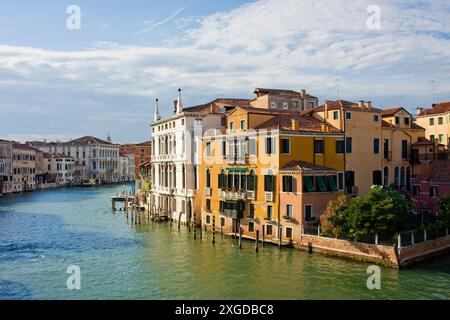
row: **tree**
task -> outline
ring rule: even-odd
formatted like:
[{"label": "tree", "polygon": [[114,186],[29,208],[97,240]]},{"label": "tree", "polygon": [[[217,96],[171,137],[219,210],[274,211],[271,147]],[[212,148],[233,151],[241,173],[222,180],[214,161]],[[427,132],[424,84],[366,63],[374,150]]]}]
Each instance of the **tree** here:
[{"label": "tree", "polygon": [[331,233],[337,237],[345,236],[353,238],[357,240],[363,237],[376,234],[376,233],[392,235],[401,230],[405,229],[409,222],[409,214],[412,204],[405,196],[389,188],[378,186],[374,186],[365,197],[357,197],[350,200],[342,198],[339,198],[337,202],[331,202],[328,207],[322,219],[322,229],[326,232]]},{"label": "tree", "polygon": [[433,230],[436,231],[441,231],[446,229],[450,227],[450,196],[445,196],[447,197],[440,198],[439,201],[439,212],[434,222],[430,224],[430,225],[427,229],[431,231]]}]

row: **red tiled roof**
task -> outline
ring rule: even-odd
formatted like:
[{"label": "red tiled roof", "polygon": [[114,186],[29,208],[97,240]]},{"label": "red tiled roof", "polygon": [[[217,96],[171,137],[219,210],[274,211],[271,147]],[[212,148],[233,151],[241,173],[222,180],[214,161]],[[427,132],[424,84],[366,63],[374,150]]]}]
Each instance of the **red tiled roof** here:
[{"label": "red tiled roof", "polygon": [[450,183],[450,161],[448,160],[433,160],[429,171],[429,175],[430,176],[426,177],[428,181],[433,182],[445,182]]},{"label": "red tiled roof", "polygon": [[98,138],[91,136],[86,136],[80,138],[63,143],[63,144],[68,145],[81,145],[96,144],[100,144],[113,145],[113,144]]},{"label": "red tiled roof", "polygon": [[[364,106],[365,107],[360,107],[358,103],[356,103],[344,100],[337,100],[335,101],[326,101],[328,110],[335,110],[343,108],[343,109],[348,110],[360,110],[377,112],[381,112],[382,110],[374,107],[368,108]],[[325,111],[325,104],[324,104],[313,109],[304,111],[304,114],[311,114],[315,112],[321,112]]]},{"label": "red tiled roof", "polygon": [[306,93],[302,95],[302,93],[301,92],[297,92],[293,90],[277,89],[260,88],[256,88],[254,92],[255,94],[258,93],[268,93],[278,95],[283,95],[300,96],[303,98],[317,99],[317,97],[310,95]]},{"label": "red tiled roof", "polygon": [[431,141],[423,137],[419,137],[417,142],[413,143],[412,146],[422,146],[433,145],[435,144]]},{"label": "red tiled roof", "polygon": [[382,117],[385,117],[392,116],[398,112],[403,109],[404,110],[406,111],[403,107],[399,106],[398,107],[394,107],[387,109],[382,110]]},{"label": "red tiled roof", "polygon": [[299,171],[303,172],[308,171],[328,171],[335,172],[338,170],[318,165],[302,161],[292,161],[282,168],[281,167],[280,171]]},{"label": "red tiled roof", "polygon": [[35,151],[34,148],[30,147],[29,145],[18,143],[13,143],[13,149],[17,149],[31,151]]},{"label": "red tiled roof", "polygon": [[[292,119],[295,119],[299,121],[299,132],[315,132],[319,133],[324,131],[322,127],[323,126],[323,122],[309,115],[302,115],[296,114],[291,112],[290,114],[277,114],[271,119],[261,124],[254,129],[258,130],[265,129],[269,130],[278,129],[284,131],[293,131],[292,126]],[[328,132],[340,132],[338,129],[328,124]]]},{"label": "red tiled roof", "polygon": [[243,107],[248,105],[250,100],[246,99],[233,99],[226,98],[222,99],[217,99],[213,101],[209,102],[205,104],[189,107],[183,109],[183,112],[198,112],[219,113],[224,113],[227,111],[226,107]]},{"label": "red tiled roof", "polygon": [[439,103],[433,104],[431,109],[426,109],[421,112],[418,116],[434,115],[439,114],[445,113],[450,111],[450,102],[441,102],[443,103]]}]

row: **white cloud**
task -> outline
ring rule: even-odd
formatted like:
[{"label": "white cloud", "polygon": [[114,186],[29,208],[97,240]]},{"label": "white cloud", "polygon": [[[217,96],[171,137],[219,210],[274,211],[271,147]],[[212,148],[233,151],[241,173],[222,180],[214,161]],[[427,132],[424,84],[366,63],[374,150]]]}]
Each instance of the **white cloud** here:
[{"label": "white cloud", "polygon": [[[181,87],[188,102],[198,103],[217,94],[232,96],[250,94],[256,85],[297,89],[306,88],[322,99],[334,99],[336,95],[336,77],[341,81],[341,97],[354,100],[367,99],[386,107],[392,104],[404,104],[410,107],[431,103],[430,79],[434,79],[438,86],[438,98],[450,100],[450,31],[449,27],[450,5],[447,1],[420,1],[415,6],[404,0],[376,1],[381,9],[381,30],[373,31],[366,28],[367,8],[373,1],[360,0],[355,2],[343,0],[326,1],[310,0],[261,0],[235,9],[196,19],[197,27],[186,31],[183,44],[157,47],[128,46],[107,42],[94,43],[92,47],[78,51],[60,51],[0,45],[0,90],[14,92],[33,88],[49,95],[55,92],[89,92],[98,97],[113,96],[146,97],[151,105],[152,97],[159,96],[169,112],[176,88]],[[181,13],[181,8],[162,21],[149,23],[151,28]],[[151,119],[150,111],[138,116]],[[111,108],[123,108],[112,101]],[[98,118],[103,115],[91,115]]]}]

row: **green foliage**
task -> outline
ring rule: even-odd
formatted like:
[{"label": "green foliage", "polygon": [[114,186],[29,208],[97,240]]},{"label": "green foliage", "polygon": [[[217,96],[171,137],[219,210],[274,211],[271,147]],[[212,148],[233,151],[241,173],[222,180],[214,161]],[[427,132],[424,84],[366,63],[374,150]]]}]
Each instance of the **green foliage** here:
[{"label": "green foliage", "polygon": [[401,230],[407,227],[409,220],[409,214],[412,203],[401,194],[390,188],[375,186],[370,191],[367,196],[350,199],[339,198],[338,201],[330,203],[328,208],[322,219],[322,229],[326,232],[331,233],[337,237],[347,236],[357,240],[357,239],[378,233],[381,234],[392,235]]},{"label": "green foliage", "polygon": [[444,230],[450,227],[450,196],[445,196],[447,197],[440,198],[439,201],[439,212],[435,219],[433,223],[430,224],[427,228],[427,230],[434,231],[439,231]]}]

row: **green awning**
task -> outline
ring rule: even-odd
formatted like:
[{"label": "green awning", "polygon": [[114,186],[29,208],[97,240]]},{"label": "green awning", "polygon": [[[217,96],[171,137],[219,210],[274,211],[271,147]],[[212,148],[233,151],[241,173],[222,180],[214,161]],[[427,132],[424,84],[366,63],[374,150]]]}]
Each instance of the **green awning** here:
[{"label": "green awning", "polygon": [[226,168],[226,170],[228,170],[230,172],[246,172],[247,170],[247,168]]}]

